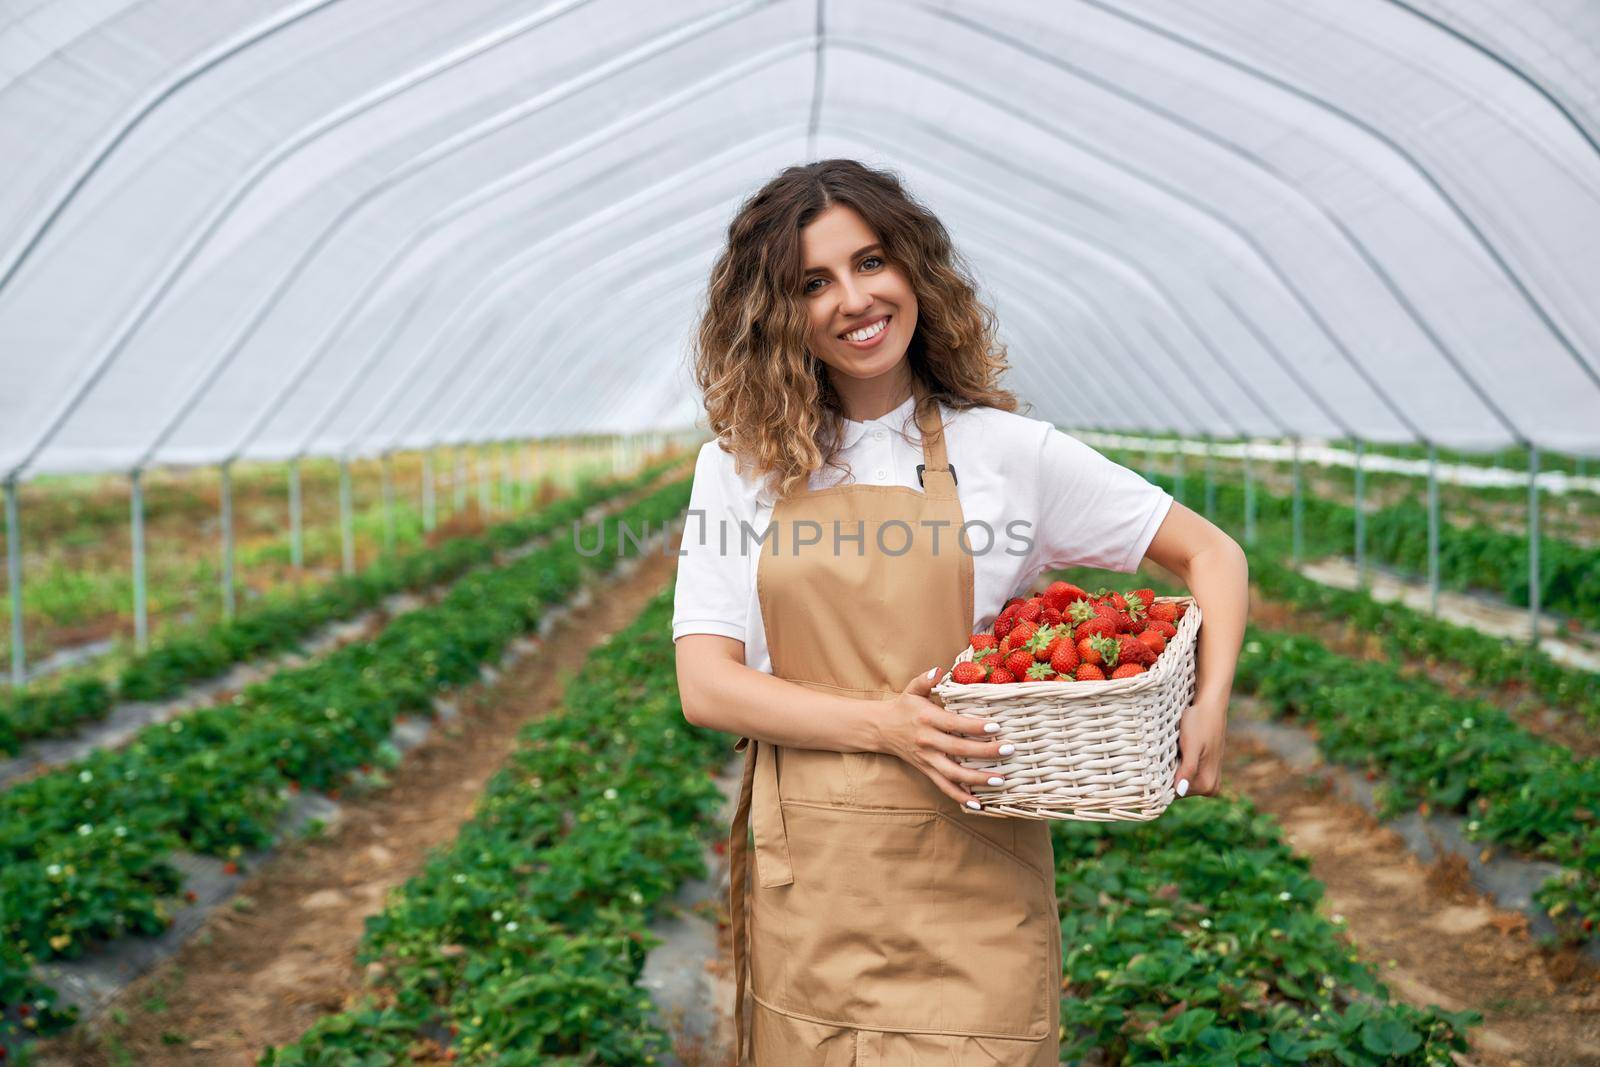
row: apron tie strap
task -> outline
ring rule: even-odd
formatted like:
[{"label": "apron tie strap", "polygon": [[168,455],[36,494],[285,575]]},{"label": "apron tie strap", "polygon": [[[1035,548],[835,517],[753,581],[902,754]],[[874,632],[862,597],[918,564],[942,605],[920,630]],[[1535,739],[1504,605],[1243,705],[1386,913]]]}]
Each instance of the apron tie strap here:
[{"label": "apron tie strap", "polygon": [[[769,888],[792,884],[794,878],[777,786],[775,746],[741,736],[734,750],[745,750],[743,774],[727,850],[730,867],[730,916],[736,988],[734,1010],[735,1034],[735,1063],[741,1065],[754,1061],[747,1057],[746,1043],[750,1028],[745,1005],[748,964],[747,937],[748,859],[748,834],[752,829],[755,838],[756,866],[763,887]],[[761,778],[760,789],[756,789],[756,776]]]}]

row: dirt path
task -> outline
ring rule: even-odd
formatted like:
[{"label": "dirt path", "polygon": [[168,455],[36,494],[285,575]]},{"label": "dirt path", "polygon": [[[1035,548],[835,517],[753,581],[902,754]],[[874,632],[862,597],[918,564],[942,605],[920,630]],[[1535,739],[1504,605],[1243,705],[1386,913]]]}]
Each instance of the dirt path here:
[{"label": "dirt path", "polygon": [[1483,1014],[1485,1022],[1471,1032],[1474,1050],[1467,1061],[1479,1067],[1592,1067],[1600,1064],[1600,990],[1595,969],[1574,952],[1545,950],[1528,936],[1525,915],[1495,907],[1469,885],[1463,863],[1422,864],[1398,835],[1377,823],[1362,807],[1337,799],[1319,777],[1296,772],[1254,740],[1230,736],[1225,757],[1224,788],[1242,793],[1279,821],[1291,846],[1311,860],[1313,875],[1326,885],[1323,913],[1344,915],[1352,939],[1394,996],[1420,1006],[1436,1004],[1450,1011],[1470,1008]]},{"label": "dirt path", "polygon": [[344,794],[342,819],[323,839],[298,842],[281,851],[242,886],[237,908],[221,906],[174,958],[129,986],[98,1022],[36,1046],[40,1067],[108,1067],[121,1064],[251,1067],[263,1046],[293,1041],[321,1015],[344,1007],[358,996],[362,979],[354,960],[365,917],[380,910],[386,892],[419,870],[429,848],[453,840],[489,777],[502,765],[522,724],[556,707],[572,671],[596,640],[629,624],[675,572],[677,536],[650,554],[626,580],[555,625],[539,653],[521,659],[493,686],[474,686],[461,696],[461,714],[452,726],[438,729],[394,770],[390,788],[361,798]]}]

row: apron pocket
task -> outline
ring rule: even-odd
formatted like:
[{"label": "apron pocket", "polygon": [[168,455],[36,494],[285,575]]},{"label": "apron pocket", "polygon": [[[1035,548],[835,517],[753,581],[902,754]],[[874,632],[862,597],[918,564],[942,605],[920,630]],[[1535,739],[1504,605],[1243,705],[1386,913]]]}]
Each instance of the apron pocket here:
[{"label": "apron pocket", "polygon": [[1052,973],[1053,893],[1029,863],[980,834],[931,809],[860,808],[782,801],[795,881],[779,887],[755,887],[751,953],[754,989],[773,1009],[835,1025],[933,1033],[1036,1039],[1049,1035],[1060,976]]}]

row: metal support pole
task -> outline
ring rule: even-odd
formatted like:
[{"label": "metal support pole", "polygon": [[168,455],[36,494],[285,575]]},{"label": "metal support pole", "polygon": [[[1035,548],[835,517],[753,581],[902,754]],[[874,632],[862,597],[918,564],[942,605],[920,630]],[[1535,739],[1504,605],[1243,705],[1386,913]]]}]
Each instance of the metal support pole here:
[{"label": "metal support pole", "polygon": [[384,452],[380,458],[381,495],[384,525],[384,544],[386,553],[391,553],[395,550],[396,540],[395,503],[392,464],[392,453]]},{"label": "metal support pole", "polygon": [[1439,494],[1437,474],[1437,447],[1431,440],[1428,447],[1427,497],[1428,521],[1428,577],[1430,613],[1437,617],[1440,576],[1439,549],[1440,532],[1439,521]]},{"label": "metal support pole", "polygon": [[539,502],[539,486],[538,467],[534,461],[539,452],[539,442],[529,442],[522,451],[522,484],[528,486],[528,507],[532,507]]},{"label": "metal support pole", "polygon": [[435,459],[434,452],[431,448],[421,451],[421,485],[423,520],[424,532],[433,532],[437,523],[437,508],[435,488]]},{"label": "metal support pole", "polygon": [[1214,522],[1215,504],[1214,453],[1214,438],[1208,433],[1206,439],[1204,471],[1204,513],[1206,518]]},{"label": "metal support pole", "polygon": [[1358,437],[1355,441],[1354,463],[1355,550],[1357,567],[1358,588],[1365,590],[1367,584],[1366,577],[1364,494],[1364,470],[1363,466],[1364,444]]},{"label": "metal support pole", "polygon": [[289,472],[289,507],[291,562],[296,571],[303,570],[304,563],[303,511],[300,461],[298,457],[290,461]]},{"label": "metal support pole", "polygon": [[148,649],[148,626],[145,535],[145,518],[141,471],[135,468],[130,474],[130,521],[134,624],[136,650],[142,654]]},{"label": "metal support pole", "polygon": [[1174,477],[1174,497],[1178,502],[1183,503],[1185,495],[1185,454],[1182,448],[1182,440],[1176,442],[1177,447],[1174,453],[1175,464]]},{"label": "metal support pole", "polygon": [[17,480],[13,477],[5,481],[5,505],[7,540],[7,567],[11,612],[11,656],[10,673],[13,686],[22,687],[26,677],[26,661],[23,619],[23,586],[21,540]]},{"label": "metal support pole", "polygon": [[220,466],[221,481],[220,486],[221,505],[223,614],[225,619],[232,619],[235,613],[234,554],[234,540],[231,480],[231,465],[223,462]]},{"label": "metal support pole", "polygon": [[1245,442],[1245,451],[1242,457],[1243,465],[1244,497],[1244,536],[1246,545],[1253,545],[1255,541],[1256,527],[1256,503],[1252,459],[1249,452],[1250,442],[1248,437]]},{"label": "metal support pole", "polygon": [[485,455],[487,445],[480,445],[476,458],[476,464],[479,488],[479,508],[480,516],[487,516],[491,508],[491,489],[489,465]]},{"label": "metal support pole", "polygon": [[1530,442],[1528,462],[1528,504],[1529,606],[1530,641],[1536,649],[1539,644],[1539,625],[1541,601],[1541,575],[1539,562],[1540,520],[1540,495],[1537,478],[1540,463],[1538,446]]},{"label": "metal support pole", "polygon": [[1304,552],[1303,523],[1303,487],[1302,470],[1300,454],[1301,442],[1297,436],[1293,441],[1292,464],[1292,557],[1294,566],[1298,569],[1302,562]]},{"label": "metal support pole", "polygon": [[458,444],[454,448],[453,509],[452,514],[457,514],[465,509],[467,501],[467,474],[464,448]]},{"label": "metal support pole", "polygon": [[500,468],[500,510],[514,512],[516,508],[516,502],[513,492],[514,479],[512,454],[513,446],[511,442],[502,442],[499,450]]},{"label": "metal support pole", "polygon": [[348,459],[342,456],[339,461],[339,495],[342,573],[347,576],[354,574],[355,569],[354,552],[354,539],[352,509],[352,490]]}]

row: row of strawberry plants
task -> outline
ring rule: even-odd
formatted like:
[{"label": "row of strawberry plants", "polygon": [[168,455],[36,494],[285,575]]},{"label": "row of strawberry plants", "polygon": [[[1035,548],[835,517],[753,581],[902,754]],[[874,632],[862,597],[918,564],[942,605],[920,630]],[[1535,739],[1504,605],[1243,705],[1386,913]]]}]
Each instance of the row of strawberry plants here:
[{"label": "row of strawberry plants", "polygon": [[[259,1067],[405,1062],[445,1036],[462,1063],[654,1063],[664,1048],[643,1023],[650,1001],[633,986],[644,951],[656,943],[644,928],[654,907],[683,876],[701,876],[696,839],[720,834],[716,790],[695,770],[714,770],[726,754],[726,736],[685,725],[677,699],[669,632],[670,601],[664,592],[630,629],[592,655],[570,687],[561,713],[525,727],[517,753],[486,789],[474,820],[370,921],[357,959],[379,978],[352,1009],[322,1019],[295,1044],[265,1051]],[[1315,906],[1323,890],[1265,817],[1243,802],[1222,798],[1176,805],[1152,824],[1055,823],[1057,889],[1063,906],[1064,1022],[1068,1054],[1110,1053],[1106,1062],[1447,1064],[1479,1017],[1398,1004]]]},{"label": "row of strawberry plants", "polygon": [[[1600,722],[1600,674],[1560,664],[1527,642],[1511,641],[1441,619],[1398,602],[1378,600],[1364,590],[1341,589],[1307,578],[1285,562],[1289,551],[1287,511],[1262,514],[1258,545],[1248,549],[1252,581],[1264,597],[1334,620],[1351,622],[1363,631],[1380,635],[1392,658],[1408,655],[1446,660],[1462,669],[1476,683],[1483,686],[1524,685],[1558,708],[1576,710],[1591,722]],[[1333,517],[1323,501],[1308,501],[1307,527],[1317,524],[1319,547],[1342,546],[1338,530],[1330,540],[1324,525]],[[1219,519],[1238,518],[1242,525],[1242,489],[1238,501],[1219,499]]]},{"label": "row of strawberry plants", "polygon": [[[1475,523],[1463,527],[1441,522],[1439,534],[1439,567],[1441,587],[1458,590],[1486,589],[1521,607],[1529,603],[1527,538]],[[1541,535],[1539,548],[1541,605],[1547,610],[1577,618],[1592,626],[1600,626],[1600,548],[1581,546],[1562,539]],[[1408,500],[1367,512],[1365,522],[1366,548],[1370,558],[1416,574],[1427,573],[1427,509],[1416,501]],[[1307,548],[1313,551],[1349,551],[1354,539],[1355,508],[1306,493],[1302,501]],[[1292,496],[1270,492],[1258,484],[1255,489],[1258,522],[1286,531],[1292,521]],[[1228,481],[1215,484],[1216,521],[1237,529],[1243,525],[1245,497],[1243,486]],[[1153,472],[1149,479],[1170,493],[1176,490],[1173,476]],[[1185,479],[1191,493],[1197,490],[1195,477]]]},{"label": "row of strawberry plants", "polygon": [[[1312,723],[1319,746],[1331,759],[1385,777],[1383,814],[1390,817],[1417,803],[1466,816],[1465,833],[1474,840],[1503,845],[1560,864],[1565,870],[1543,884],[1534,897],[1571,938],[1589,938],[1600,919],[1600,841],[1595,833],[1595,804],[1600,798],[1600,759],[1576,757],[1566,746],[1533,735],[1507,713],[1485,700],[1456,697],[1429,679],[1406,674],[1398,660],[1360,661],[1331,651],[1315,638],[1265,629],[1249,623],[1235,676],[1235,690],[1256,695],[1270,711]],[[1061,572],[1071,580],[1094,581],[1105,573],[1079,569]],[[1171,592],[1159,582],[1140,578],[1159,592]]]},{"label": "row of strawberry plants", "polygon": [[630,479],[593,481],[532,515],[497,524],[482,534],[452,538],[430,548],[380,560],[358,574],[335,579],[315,589],[247,608],[228,622],[169,635],[145,653],[134,656],[108,681],[93,669],[0,694],[0,754],[15,754],[23,742],[37,737],[63,735],[84,722],[104,718],[118,701],[159,699],[178,694],[185,685],[222,674],[236,663],[289,648],[321,627],[372,608],[391,594],[439,585],[491,561],[496,551],[535,539],[598,503],[622,495],[654,480],[679,461],[658,463]]},{"label": "row of strawberry plants", "polygon": [[683,879],[706,876],[702,841],[725,834],[719,815],[721,797],[712,777],[729,755],[727,735],[687,724],[678,699],[670,629],[671,589],[660,592],[631,625],[594,649],[567,686],[563,706],[524,727],[509,762],[491,779],[455,843],[431,853],[422,871],[391,893],[382,912],[368,919],[357,960],[379,976],[352,1008],[322,1019],[293,1044],[264,1050],[259,1067],[302,1067],[317,1063],[403,1063],[444,1043],[458,1062],[476,1064],[646,1064],[663,1062],[671,1048],[667,1036],[650,1023],[651,999],[635,983],[648,949],[660,942],[647,925]]},{"label": "row of strawberry plants", "polygon": [[1177,802],[1154,822],[1052,823],[1063,944],[1063,1058],[1075,1062],[1099,1049],[1100,1063],[1125,1064],[1160,1062],[1221,1067],[1287,1063],[1448,1067],[1452,1051],[1466,1052],[1468,1028],[1482,1022],[1480,1014],[1411,1006],[1395,999],[1347,938],[1340,919],[1318,913],[1324,887],[1311,875],[1309,862],[1286,845],[1275,822],[1244,799],[1226,795]]},{"label": "row of strawberry plants", "polygon": [[[1421,1010],[1396,1000],[1343,937],[1338,918],[1331,922],[1316,910],[1324,889],[1309,873],[1309,861],[1286,845],[1275,822],[1241,797],[1229,793],[1174,805],[1154,822],[1093,823],[1070,821],[1052,824],[1061,905],[1064,967],[1063,1050],[1069,1059],[1100,1049],[1109,1063],[1451,1065],[1450,1050],[1465,1051],[1467,1029],[1482,1022],[1477,1013]],[[1128,584],[1124,575],[1090,568],[1067,568],[1042,577],[1039,585],[1059,577],[1090,589]],[[1145,574],[1138,581],[1167,596],[1184,591]]]},{"label": "row of strawberry plants", "polygon": [[1592,723],[1600,724],[1600,674],[1560,664],[1526,642],[1512,641],[1440,619],[1398,602],[1379,601],[1364,591],[1327,586],[1305,576],[1283,562],[1276,552],[1250,550],[1251,578],[1263,596],[1296,609],[1354,625],[1361,632],[1379,635],[1392,659],[1409,656],[1447,661],[1461,668],[1473,682],[1483,686],[1524,685],[1558,708],[1576,710]]},{"label": "row of strawberry plants", "polygon": [[1596,837],[1596,804],[1600,799],[1600,759],[1579,758],[1560,744],[1534,736],[1503,711],[1484,700],[1456,698],[1428,679],[1405,675],[1394,662],[1357,660],[1332,652],[1314,638],[1250,628],[1240,660],[1236,683],[1273,710],[1314,724],[1319,746],[1334,760],[1385,775],[1385,815],[1419,802],[1463,815],[1468,838],[1502,844],[1562,865],[1565,870],[1536,890],[1535,899],[1574,936],[1588,937],[1600,916],[1600,841]]},{"label": "row of strawberry plants", "polygon": [[625,554],[637,553],[639,531],[671,522],[687,504],[689,484],[681,479],[660,488],[584,535],[558,539],[511,564],[467,576],[437,603],[399,618],[371,640],[355,642],[303,667],[282,671],[241,691],[232,701],[146,728],[124,749],[99,752],[0,794],[0,954],[14,967],[28,958],[75,957],[98,940],[130,933],[158,933],[171,923],[169,903],[183,885],[169,854],[179,848],[234,859],[250,848],[268,846],[293,790],[334,787],[353,770],[374,760],[401,715],[428,714],[437,691],[469,681],[516,636],[536,627],[547,606],[567,600],[588,573],[603,573]]}]

